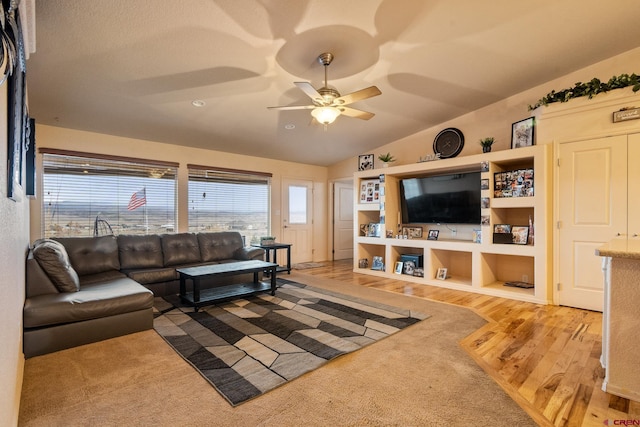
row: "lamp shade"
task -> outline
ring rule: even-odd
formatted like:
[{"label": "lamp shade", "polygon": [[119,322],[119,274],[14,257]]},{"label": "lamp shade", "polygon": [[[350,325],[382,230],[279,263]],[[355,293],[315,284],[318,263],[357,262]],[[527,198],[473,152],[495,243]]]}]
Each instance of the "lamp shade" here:
[{"label": "lamp shade", "polygon": [[320,123],[325,125],[333,123],[340,114],[340,110],[335,107],[318,107],[311,110],[311,115]]}]

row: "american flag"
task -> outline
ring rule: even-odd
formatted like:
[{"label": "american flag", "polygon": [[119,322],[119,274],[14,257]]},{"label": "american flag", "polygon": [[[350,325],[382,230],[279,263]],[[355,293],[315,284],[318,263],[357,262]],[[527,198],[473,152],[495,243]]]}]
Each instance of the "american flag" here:
[{"label": "american flag", "polygon": [[127,209],[130,210],[134,210],[146,204],[146,188],[144,188],[139,191],[133,193],[130,199]]}]

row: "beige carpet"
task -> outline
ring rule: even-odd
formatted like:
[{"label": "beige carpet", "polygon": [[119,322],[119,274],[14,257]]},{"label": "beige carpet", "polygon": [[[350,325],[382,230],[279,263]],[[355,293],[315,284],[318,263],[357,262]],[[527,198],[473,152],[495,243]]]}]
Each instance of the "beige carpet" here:
[{"label": "beige carpet", "polygon": [[483,324],[484,320],[467,309],[294,273],[290,279],[387,304],[432,314],[429,321],[419,323],[368,347],[341,357],[289,383],[237,407],[233,407],[221,396],[187,363],[171,349],[155,331],[148,331],[26,360],[19,424],[25,426],[281,426],[349,426],[536,425],[533,421],[485,374],[456,343]]}]

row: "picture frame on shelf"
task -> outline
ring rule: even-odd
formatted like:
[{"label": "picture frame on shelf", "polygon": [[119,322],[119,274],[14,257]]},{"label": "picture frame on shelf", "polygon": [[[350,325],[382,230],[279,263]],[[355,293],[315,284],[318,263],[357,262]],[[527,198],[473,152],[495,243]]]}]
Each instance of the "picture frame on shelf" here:
[{"label": "picture frame on shelf", "polygon": [[361,260],[360,258],[358,264],[359,268],[368,268],[369,266],[369,262],[367,258],[362,258]]},{"label": "picture frame on shelf", "polygon": [[384,271],[384,261],[382,256],[373,256],[372,263],[372,270],[380,271]]},{"label": "picture frame on shelf", "polygon": [[359,155],[358,164],[358,171],[370,170],[374,169],[374,154],[366,154],[364,155]]},{"label": "picture frame on shelf", "polygon": [[415,268],[413,272],[413,276],[416,277],[424,277],[424,269],[422,268]]},{"label": "picture frame on shelf", "polygon": [[480,163],[481,167],[481,172],[488,172],[489,170],[489,162],[487,161],[483,161]]},{"label": "picture frame on shelf", "polygon": [[528,245],[529,230],[529,226],[513,226],[511,230],[513,242],[513,244],[522,245]]},{"label": "picture frame on shelf", "polygon": [[511,233],[511,228],[513,227],[509,224],[494,224],[494,233],[501,234],[506,234]]},{"label": "picture frame on shelf", "polygon": [[480,183],[481,187],[481,190],[488,190],[489,188],[489,179],[484,178],[486,179],[481,179]]},{"label": "picture frame on shelf", "polygon": [[494,174],[494,197],[497,198],[524,197],[533,197],[535,193],[534,190],[534,172],[532,168],[527,169],[522,169],[499,172]]},{"label": "picture frame on shelf", "polygon": [[403,269],[402,273],[404,274],[413,276],[414,274],[415,266],[415,262],[413,261],[404,261],[403,265]]},{"label": "picture frame on shelf", "polygon": [[367,237],[381,237],[381,224],[379,223],[369,223],[368,233]]},{"label": "picture frame on shelf", "polygon": [[430,240],[438,240],[439,232],[439,230],[434,229],[430,229],[428,232],[427,239]]},{"label": "picture frame on shelf", "polygon": [[448,269],[443,267],[437,269],[436,279],[441,280],[446,280],[447,278],[447,273]]},{"label": "picture frame on shelf", "polygon": [[481,218],[481,224],[482,226],[486,226],[490,225],[490,216],[486,215],[482,215]]},{"label": "picture frame on shelf", "polygon": [[486,209],[490,207],[490,198],[488,197],[482,197],[481,200],[481,207],[482,209]]},{"label": "picture frame on shelf", "polygon": [[402,230],[402,234],[403,236],[407,236],[408,239],[421,239],[423,235],[423,231],[421,227],[403,227]]},{"label": "picture frame on shelf", "polygon": [[395,263],[394,272],[396,274],[402,274],[403,268],[403,263],[402,261],[398,261]]},{"label": "picture frame on shelf", "polygon": [[359,228],[360,232],[360,236],[368,236],[369,232],[369,223],[365,223],[367,224],[360,224]]},{"label": "picture frame on shelf", "polygon": [[472,239],[474,243],[482,243],[482,230],[480,229],[474,229],[473,231],[473,235]]},{"label": "picture frame on shelf", "polygon": [[535,117],[530,117],[519,121],[512,124],[512,149],[517,148],[525,147],[534,145],[535,121]]},{"label": "picture frame on shelf", "polygon": [[372,179],[370,180],[362,180],[360,187],[360,196],[359,201],[361,204],[374,203],[380,203],[380,183],[378,179]]}]

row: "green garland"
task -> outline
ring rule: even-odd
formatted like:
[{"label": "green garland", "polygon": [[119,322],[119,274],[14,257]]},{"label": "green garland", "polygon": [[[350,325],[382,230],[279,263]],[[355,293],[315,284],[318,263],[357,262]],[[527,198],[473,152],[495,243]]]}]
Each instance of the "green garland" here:
[{"label": "green garland", "polygon": [[586,96],[590,99],[599,93],[603,93],[615,89],[633,86],[633,92],[640,91],[640,77],[635,74],[621,74],[623,75],[613,77],[607,82],[601,82],[597,77],[586,83],[579,82],[572,88],[565,89],[557,92],[552,91],[542,98],[534,105],[529,105],[529,111],[533,110],[541,106],[556,102],[566,102],[571,99]]}]

